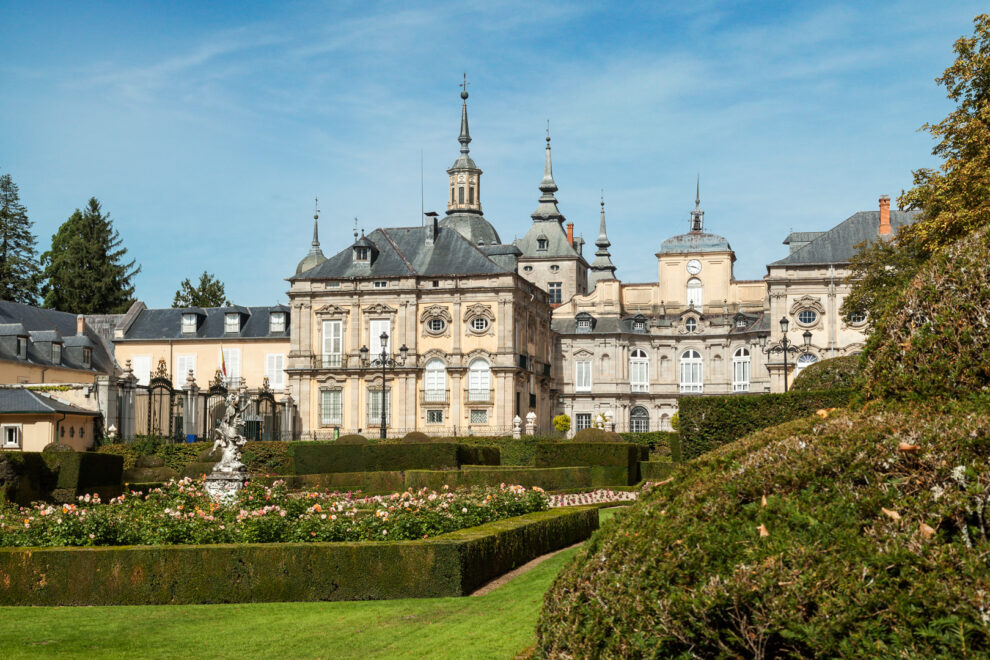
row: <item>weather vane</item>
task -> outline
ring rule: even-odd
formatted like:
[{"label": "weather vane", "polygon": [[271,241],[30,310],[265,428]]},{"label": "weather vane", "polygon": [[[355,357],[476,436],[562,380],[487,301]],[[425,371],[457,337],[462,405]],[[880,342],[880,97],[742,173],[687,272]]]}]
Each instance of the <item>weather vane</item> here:
[{"label": "weather vane", "polygon": [[466,79],[466,71],[463,75],[463,81],[461,85],[462,89],[462,93],[461,94],[462,98],[467,99],[467,92],[466,88],[470,83]]},{"label": "weather vane", "polygon": [[314,220],[318,220],[319,211],[320,213],[318,206],[318,196],[314,198]]}]

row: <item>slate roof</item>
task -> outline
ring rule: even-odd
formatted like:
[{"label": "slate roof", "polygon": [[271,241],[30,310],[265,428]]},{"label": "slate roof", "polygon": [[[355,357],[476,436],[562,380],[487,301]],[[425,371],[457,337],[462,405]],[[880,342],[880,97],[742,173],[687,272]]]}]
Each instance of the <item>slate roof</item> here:
[{"label": "slate roof", "polygon": [[[533,223],[524,237],[515,240],[514,244],[521,250],[525,258],[547,258],[580,257],[575,248],[568,242],[566,234],[561,225],[554,221],[538,221]],[[538,238],[545,238],[549,241],[547,250],[538,250]]]},{"label": "slate roof", "polygon": [[[786,257],[770,264],[770,266],[848,264],[857,251],[857,246],[862,243],[878,239],[880,210],[856,213]],[[903,226],[913,224],[920,216],[920,211],[904,211],[890,210],[890,223],[894,234]]]},{"label": "slate roof", "polygon": [[721,236],[700,231],[690,231],[690,232],[672,237],[667,239],[661,244],[660,253],[682,253],[705,252],[732,251],[731,247],[727,240]]},{"label": "slate roof", "polygon": [[[181,329],[181,320],[183,313],[189,313],[195,310],[169,308],[161,309],[145,309],[140,312],[121,338],[114,339],[118,342],[128,341],[167,339],[176,340],[206,339],[255,338],[289,338],[289,318],[286,318],[285,331],[270,333],[270,313],[275,312],[288,313],[284,305],[275,306],[194,308],[203,314],[195,333],[183,333]],[[225,333],[225,315],[229,312],[247,313],[239,333]]]},{"label": "slate roof", "polygon": [[[113,374],[115,368],[112,353],[94,330],[87,325],[82,336],[76,336],[77,319],[75,314],[6,301],[0,301],[0,334],[20,334],[29,338],[26,363],[48,366],[57,366],[72,369]],[[62,351],[60,365],[52,364],[50,351],[43,351],[34,342],[50,342],[55,337],[57,333],[65,347],[87,346],[92,348],[90,367],[83,366],[80,353],[79,358],[70,351]],[[10,347],[0,344],[0,359],[21,361]]]},{"label": "slate roof", "polygon": [[432,227],[421,227],[379,228],[364,237],[376,247],[377,255],[370,265],[354,261],[352,247],[346,248],[315,268],[290,278],[288,280],[341,279],[417,276],[479,275],[511,273],[515,271],[498,265],[484,254],[491,246],[481,249],[464,238],[458,231],[444,226],[442,222],[432,246],[426,243],[426,231],[432,231]]},{"label": "slate roof", "polygon": [[0,392],[0,414],[38,414],[63,413],[92,416],[99,416],[99,412],[86,409],[69,404],[61,402],[37,392],[21,388],[2,388]]},{"label": "slate roof", "polygon": [[477,245],[482,244],[486,245],[501,244],[501,240],[497,232],[491,224],[479,213],[464,211],[458,211],[449,214],[439,221],[440,227],[452,229],[459,233],[472,244]]}]

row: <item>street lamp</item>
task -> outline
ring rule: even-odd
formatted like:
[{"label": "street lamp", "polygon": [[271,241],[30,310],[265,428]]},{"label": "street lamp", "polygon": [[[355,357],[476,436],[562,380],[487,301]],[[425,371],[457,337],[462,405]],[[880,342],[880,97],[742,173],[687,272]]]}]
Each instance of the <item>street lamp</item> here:
[{"label": "street lamp", "polygon": [[[798,347],[788,340],[787,335],[789,327],[789,319],[783,316],[780,320],[780,327],[783,335],[781,341],[768,345],[768,335],[762,335],[760,338],[761,349],[768,357],[767,368],[769,372],[769,360],[772,355],[779,353],[783,355],[784,382],[784,388],[785,394],[788,390],[788,354],[791,353],[797,354],[802,352],[802,348]],[[809,330],[805,330],[802,336],[803,342],[803,350],[808,350],[811,345],[812,334]]]},{"label": "street lamp", "polygon": [[408,347],[404,344],[399,348],[400,357],[398,361],[390,357],[387,349],[388,335],[385,331],[380,335],[381,351],[377,357],[369,361],[369,350],[367,346],[362,346],[359,350],[362,362],[366,366],[381,367],[382,377],[380,420],[380,438],[385,440],[387,431],[386,386],[386,369],[404,365],[408,355]]}]

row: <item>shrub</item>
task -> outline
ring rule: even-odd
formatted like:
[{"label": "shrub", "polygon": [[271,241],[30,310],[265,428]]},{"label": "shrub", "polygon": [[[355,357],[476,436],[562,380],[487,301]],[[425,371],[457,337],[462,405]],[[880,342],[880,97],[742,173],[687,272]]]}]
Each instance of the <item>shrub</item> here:
[{"label": "shrub", "polygon": [[499,465],[499,454],[497,448],[480,446],[468,446],[452,443],[351,445],[335,443],[306,442],[290,444],[289,453],[293,457],[296,474],[313,474],[338,472],[402,471],[410,469],[433,469],[456,468],[465,463]]},{"label": "shrub", "polygon": [[558,432],[565,433],[570,430],[571,425],[571,421],[569,416],[565,414],[560,414],[553,418],[552,422],[555,430]]},{"label": "shrub", "polygon": [[407,443],[426,443],[435,442],[427,434],[414,431],[403,435],[402,442]]},{"label": "shrub", "polygon": [[481,467],[469,469],[432,471],[422,470],[405,471],[405,487],[416,489],[426,487],[437,490],[446,485],[452,488],[464,487],[497,486],[502,483],[514,484],[526,487],[537,487],[550,491],[585,488],[592,487],[591,469],[587,466],[543,468],[509,467]]},{"label": "shrub", "polygon": [[867,342],[864,367],[865,391],[868,397],[924,399],[937,396],[957,397],[990,388],[990,319],[987,314],[990,304],[990,228],[985,228],[936,252],[876,322],[874,331]]},{"label": "shrub", "polygon": [[592,443],[567,442],[563,443],[544,443],[537,446],[535,464],[537,468],[552,467],[591,466],[592,486],[620,486],[636,484],[639,480],[639,462],[643,457],[640,446],[618,442],[602,442]]},{"label": "shrub", "polygon": [[134,462],[134,468],[157,468],[164,467],[165,465],[164,459],[156,455],[152,455],[148,456],[139,456]]},{"label": "shrub", "polygon": [[334,442],[338,444],[352,445],[353,444],[369,444],[371,441],[367,438],[359,434],[346,434],[337,438]]},{"label": "shrub", "polygon": [[795,377],[791,386],[791,391],[812,391],[836,388],[847,389],[854,387],[859,371],[860,355],[851,355],[823,360],[807,366]]},{"label": "shrub", "polygon": [[594,427],[581,430],[576,433],[573,439],[574,442],[588,443],[589,442],[623,442],[622,437],[617,433]]},{"label": "shrub", "polygon": [[831,389],[823,391],[721,396],[701,396],[683,397],[679,399],[680,435],[684,458],[689,459],[733,441],[753,431],[811,414],[821,409],[843,406],[847,405],[852,395],[852,390]]},{"label": "shrub", "polygon": [[625,432],[620,434],[623,441],[645,446],[649,449],[651,455],[657,458],[668,459],[679,463],[682,459],[680,437],[679,433],[666,431],[654,431],[650,432]]},{"label": "shrub", "polygon": [[500,453],[500,461],[502,465],[534,465],[536,446],[542,442],[552,442],[556,439],[545,436],[523,436],[517,440],[510,436],[492,437],[478,436],[454,437],[452,441],[472,446],[481,445],[493,446],[498,448]]},{"label": "shrub", "polygon": [[874,403],[859,411],[836,410],[824,418],[812,416],[761,431],[676,468],[672,480],[643,496],[639,504],[606,524],[562,572],[546,595],[538,627],[538,653],[544,657],[982,657],[990,653],[990,631],[985,622],[990,532],[983,493],[990,474],[990,395],[976,400],[906,406]]}]

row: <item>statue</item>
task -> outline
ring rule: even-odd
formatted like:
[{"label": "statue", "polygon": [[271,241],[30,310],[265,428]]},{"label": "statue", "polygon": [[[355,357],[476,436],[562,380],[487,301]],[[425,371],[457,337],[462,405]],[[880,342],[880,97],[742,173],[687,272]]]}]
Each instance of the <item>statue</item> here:
[{"label": "statue", "polygon": [[211,453],[219,449],[222,457],[205,480],[205,489],[214,499],[229,503],[233,500],[237,492],[243,488],[246,476],[246,467],[241,461],[241,450],[247,439],[238,432],[244,425],[242,415],[244,408],[238,408],[238,394],[232,392],[225,398],[225,412],[215,431],[215,440]]}]

